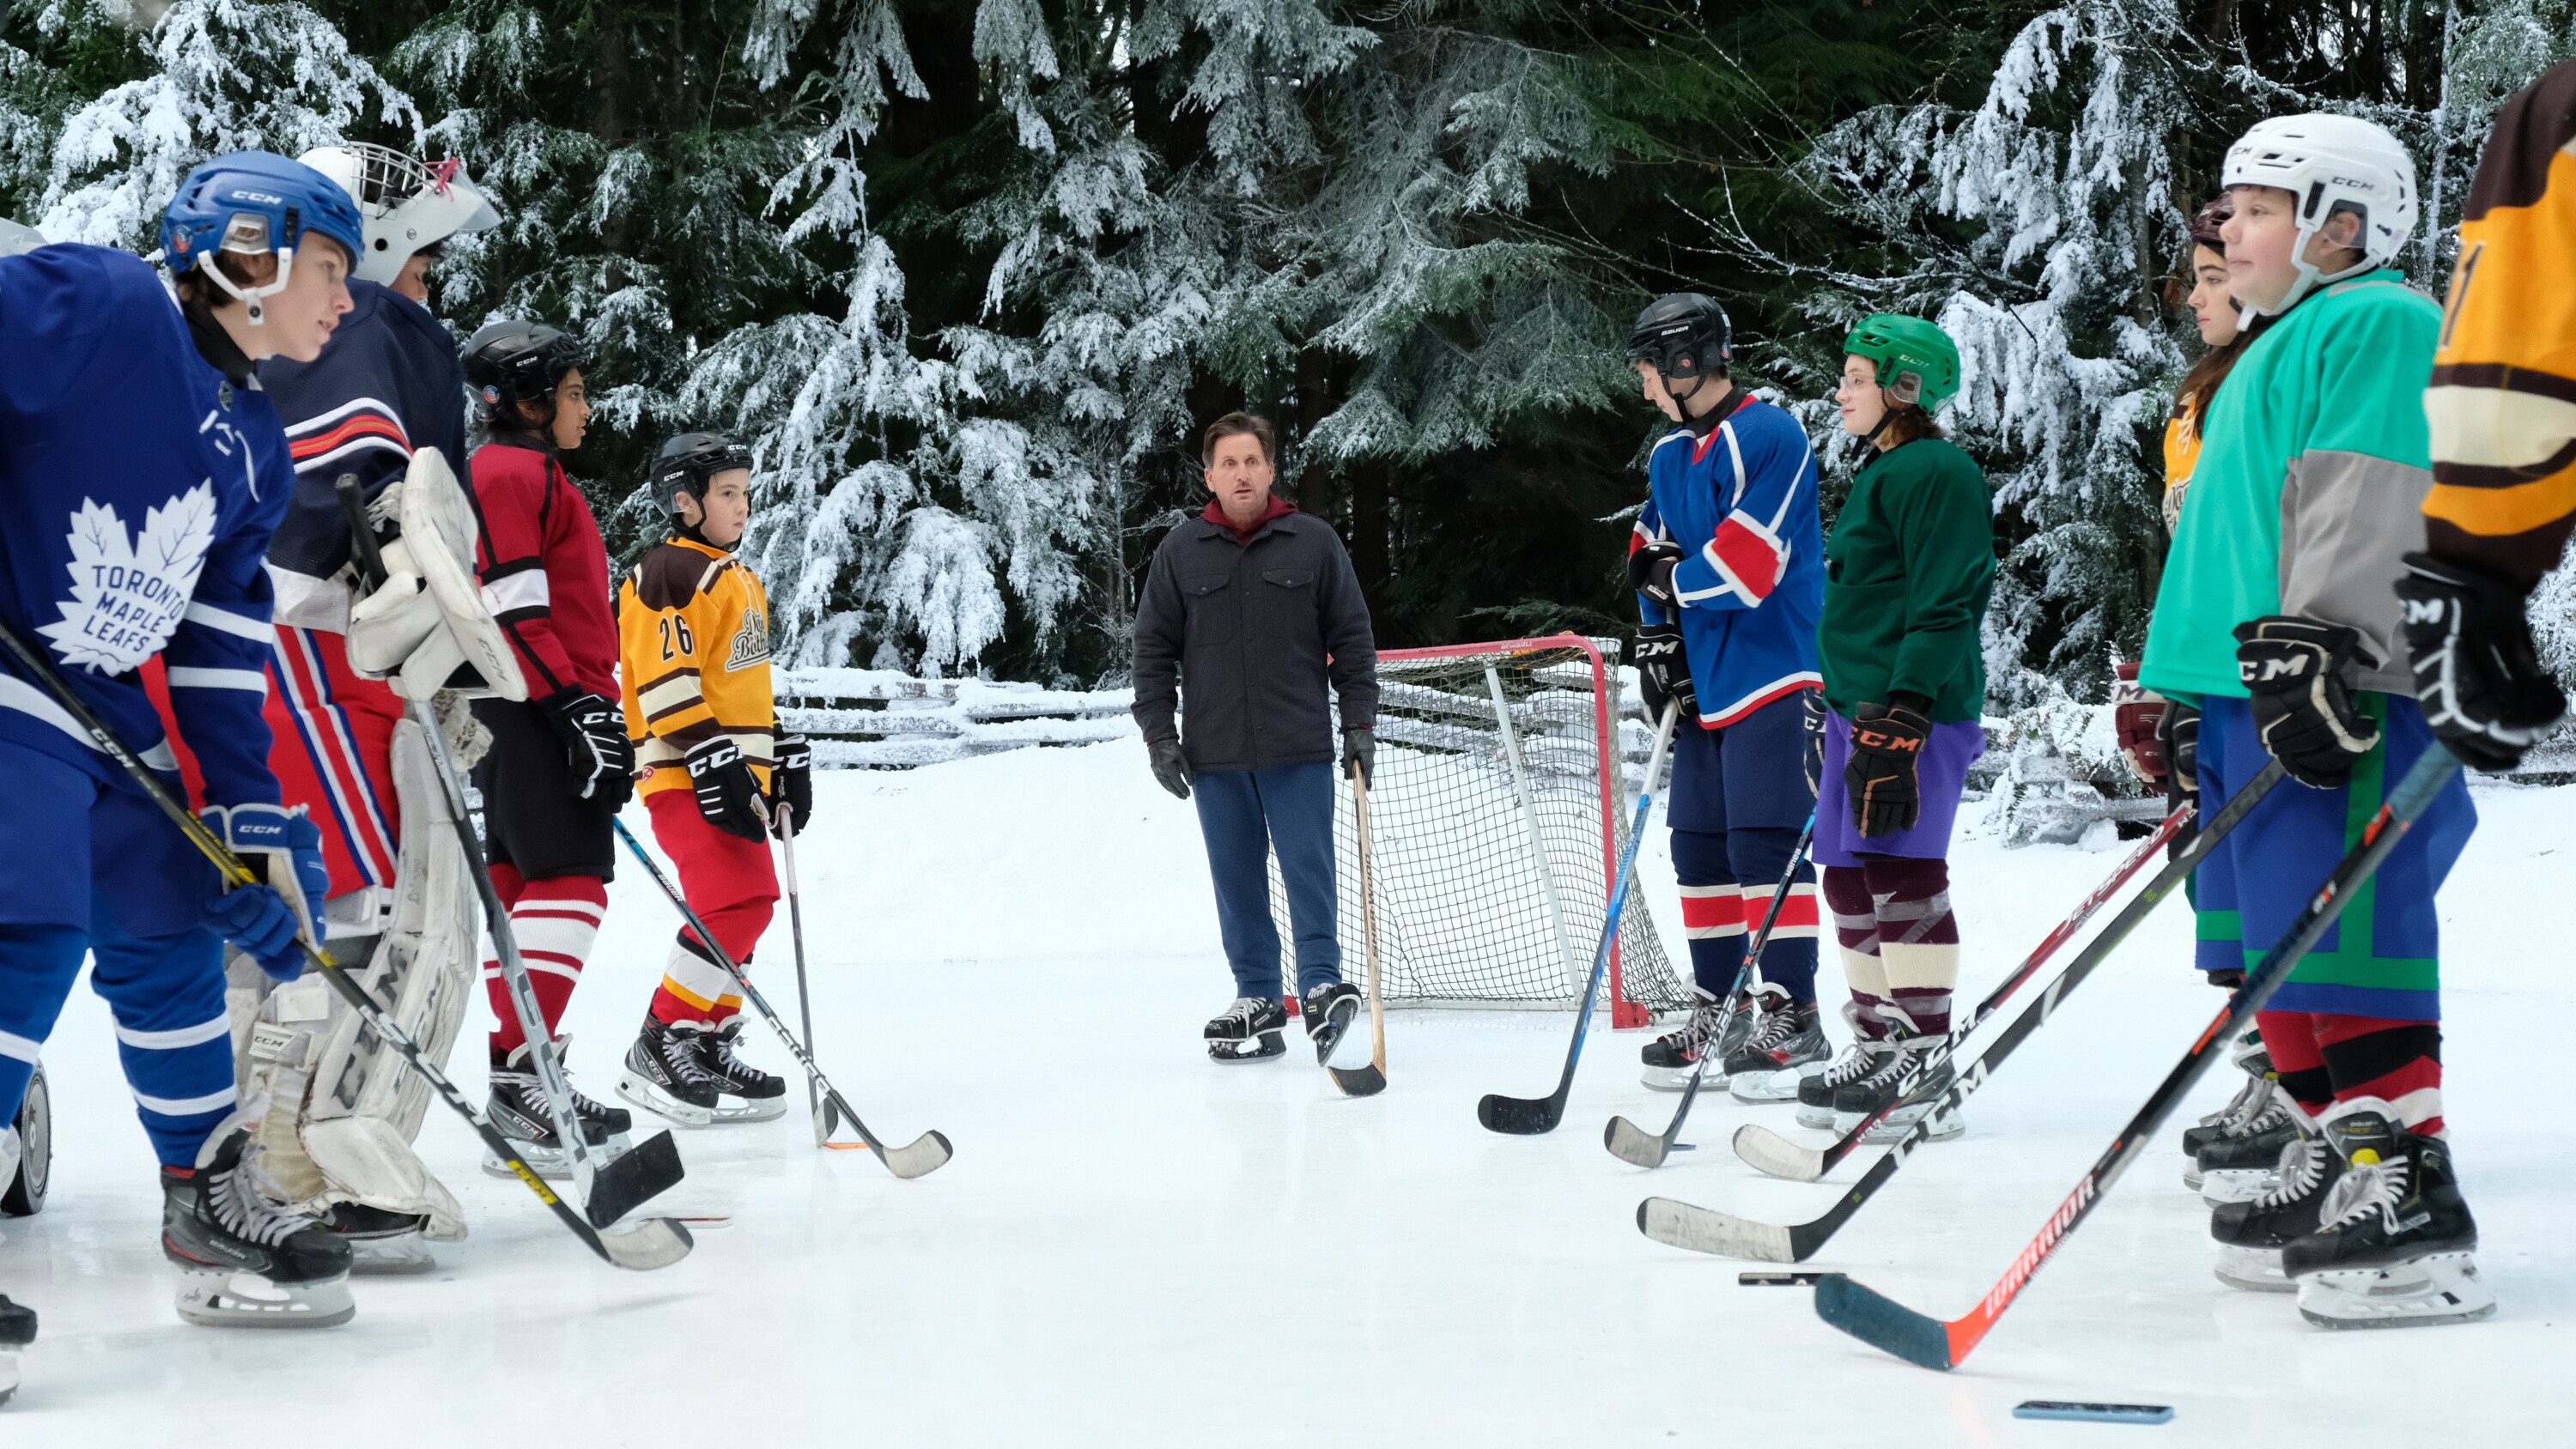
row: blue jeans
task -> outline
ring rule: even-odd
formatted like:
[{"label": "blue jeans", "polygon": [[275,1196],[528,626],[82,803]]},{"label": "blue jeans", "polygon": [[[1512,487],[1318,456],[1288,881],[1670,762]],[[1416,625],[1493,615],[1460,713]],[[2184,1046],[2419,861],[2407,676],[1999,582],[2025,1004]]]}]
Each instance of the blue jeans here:
[{"label": "blue jeans", "polygon": [[1282,946],[1270,907],[1267,860],[1275,849],[1289,902],[1300,995],[1341,978],[1333,826],[1338,769],[1328,761],[1244,771],[1213,771],[1197,775],[1192,792],[1207,849],[1223,943],[1240,996],[1278,1000],[1282,981]]}]

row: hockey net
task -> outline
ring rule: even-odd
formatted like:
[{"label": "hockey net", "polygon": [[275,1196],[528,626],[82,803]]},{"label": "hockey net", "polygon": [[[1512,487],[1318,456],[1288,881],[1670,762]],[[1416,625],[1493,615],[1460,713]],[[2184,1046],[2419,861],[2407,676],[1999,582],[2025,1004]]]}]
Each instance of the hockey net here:
[{"label": "hockey net", "polygon": [[[1613,642],[1563,636],[1380,653],[1377,749],[1369,801],[1382,990],[1388,1005],[1564,1008],[1576,1005],[1590,973],[1633,803],[1634,773],[1623,774]],[[1641,893],[1632,887],[1606,976],[1606,1007],[1615,1026],[1633,1027],[1686,1003],[1686,991],[1665,953]],[[1338,929],[1347,980],[1366,984],[1354,811],[1346,779],[1336,786]],[[1284,985],[1294,998],[1296,947],[1274,857],[1270,896],[1282,943]]]}]

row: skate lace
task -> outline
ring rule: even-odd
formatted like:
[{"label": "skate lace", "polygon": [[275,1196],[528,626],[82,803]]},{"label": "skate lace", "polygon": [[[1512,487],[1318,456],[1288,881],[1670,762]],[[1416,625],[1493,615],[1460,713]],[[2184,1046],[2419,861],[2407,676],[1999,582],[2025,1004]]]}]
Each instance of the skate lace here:
[{"label": "skate lace", "polygon": [[667,1037],[662,1057],[680,1085],[722,1085],[722,1080],[705,1065],[694,1048],[696,1043],[674,1030]]},{"label": "skate lace", "polygon": [[1764,1013],[1752,1036],[1746,1043],[1746,1049],[1756,1052],[1768,1052],[1790,1041],[1797,1033],[1799,1025],[1796,1009],[1785,1005],[1778,1010]]},{"label": "skate lace", "polygon": [[1685,1052],[1696,1052],[1719,1035],[1727,1014],[1724,1003],[1716,998],[1703,998],[1682,1028],[1661,1038],[1662,1042]]},{"label": "skate lace", "polygon": [[2265,1089],[2264,1105],[2259,1112],[2222,1127],[2221,1138],[2245,1140],[2290,1124],[2292,1117],[2286,1106],[2273,1098],[2272,1083],[2262,1083]]},{"label": "skate lace", "polygon": [[1248,1030],[1269,1003],[1263,999],[1238,996],[1221,1015],[1221,1019],[1237,1021]]},{"label": "skate lace", "polygon": [[2249,1077],[2236,1095],[2222,1108],[2199,1119],[2199,1126],[2219,1129],[2222,1133],[2247,1117],[2250,1111],[2260,1111],[2253,1104],[2267,1098],[2274,1084],[2266,1079]]},{"label": "skate lace", "polygon": [[2361,1221],[2376,1213],[2384,1230],[2394,1235],[2400,1228],[2397,1210],[2401,1200],[2407,1155],[2400,1153],[2375,1163],[2351,1165],[2330,1191],[2320,1215],[2320,1230]]},{"label": "skate lace", "polygon": [[1853,1041],[1827,1067],[1823,1081],[1828,1086],[1842,1086],[1869,1076],[1875,1065],[1875,1055],[1864,1041]]},{"label": "skate lace", "polygon": [[2254,1201],[2256,1208],[2267,1209],[2283,1206],[2313,1191],[2323,1174],[2327,1149],[2321,1140],[2302,1137],[2285,1144],[2278,1161],[2279,1185],[2258,1195]]},{"label": "skate lace", "polygon": [[716,1071],[722,1076],[737,1082],[751,1082],[761,1080],[768,1075],[741,1059],[735,1051],[736,1037],[720,1036],[715,1039],[712,1054]]},{"label": "skate lace", "polygon": [[606,1117],[610,1109],[586,1094],[567,1080],[566,1086],[576,1118],[583,1120],[600,1120]]},{"label": "skate lace", "polygon": [[260,1191],[258,1168],[239,1160],[231,1168],[214,1173],[208,1189],[208,1202],[222,1228],[235,1236],[265,1246],[275,1246],[310,1224],[307,1218],[285,1211],[274,1204]]}]

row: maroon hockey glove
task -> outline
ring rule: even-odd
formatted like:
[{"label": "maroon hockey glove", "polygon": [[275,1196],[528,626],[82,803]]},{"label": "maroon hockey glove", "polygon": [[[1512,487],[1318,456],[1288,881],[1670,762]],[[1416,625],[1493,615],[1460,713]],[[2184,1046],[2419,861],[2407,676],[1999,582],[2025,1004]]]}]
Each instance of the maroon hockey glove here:
[{"label": "maroon hockey glove", "polygon": [[2170,771],[2160,736],[2160,726],[2169,706],[2166,698],[2138,684],[2140,665],[2135,662],[2116,663],[2112,699],[2116,739],[2132,770],[2142,784],[2161,789]]}]

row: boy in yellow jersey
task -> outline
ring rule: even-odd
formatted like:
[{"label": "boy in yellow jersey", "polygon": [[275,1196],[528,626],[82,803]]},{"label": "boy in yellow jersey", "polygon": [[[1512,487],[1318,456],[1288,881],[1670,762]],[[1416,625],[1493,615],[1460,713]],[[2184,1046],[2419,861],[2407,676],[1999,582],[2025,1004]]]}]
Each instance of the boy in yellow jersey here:
[{"label": "boy in yellow jersey", "polygon": [[[649,487],[672,523],[669,537],[644,555],[619,590],[620,673],[626,714],[656,838],[676,866],[682,888],[725,956],[746,967],[780,893],[766,842],[772,825],[802,827],[811,813],[810,752],[802,738],[777,734],[769,664],[768,605],[760,581],[732,553],[748,525],[750,453],[741,442],[721,433],[687,433],[662,448]],[[685,1125],[774,1119],[785,1111],[785,1082],[744,1063],[735,1051],[743,1023],[738,985],[691,928],[683,926],[619,1083],[621,1096]]]}]

